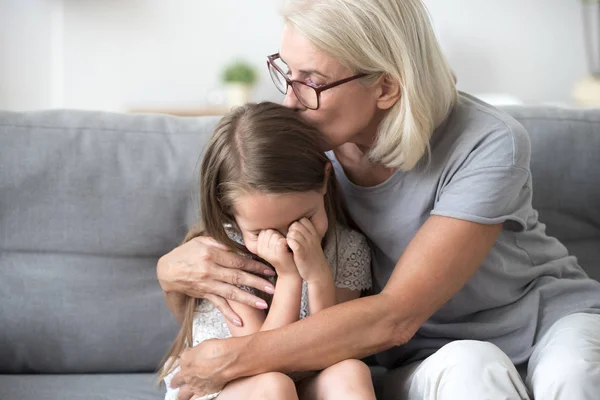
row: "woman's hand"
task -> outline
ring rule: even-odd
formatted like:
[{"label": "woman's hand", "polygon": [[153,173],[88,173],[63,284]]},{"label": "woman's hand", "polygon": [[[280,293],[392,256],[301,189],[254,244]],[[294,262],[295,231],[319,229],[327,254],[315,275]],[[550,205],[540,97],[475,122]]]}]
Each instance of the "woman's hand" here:
[{"label": "woman's hand", "polygon": [[207,299],[213,303],[229,321],[238,325],[244,324],[240,317],[233,311],[225,299],[236,301],[257,308],[265,309],[267,305],[262,299],[242,290],[238,286],[248,286],[269,293],[274,293],[274,287],[270,282],[249,272],[272,276],[275,272],[260,262],[235,254],[232,250],[208,237],[198,237],[187,242],[160,258],[157,265],[157,277],[162,288],[166,295],[169,303],[169,293],[180,293],[191,297]]},{"label": "woman's hand", "polygon": [[273,265],[279,277],[284,276],[298,276],[298,270],[295,265],[293,256],[289,249],[287,240],[277,231],[270,229],[269,230],[261,231],[258,237],[257,252],[259,256]]},{"label": "woman's hand", "polygon": [[234,337],[220,340],[216,339],[208,340],[201,343],[194,347],[184,350],[179,360],[180,372],[175,375],[171,382],[171,387],[179,389],[178,400],[188,400],[220,391],[230,380],[221,373],[234,364],[236,358],[236,354],[247,345],[252,336],[248,336]]},{"label": "woman's hand", "polygon": [[307,218],[304,218],[292,224],[289,229],[287,235],[287,242],[293,253],[293,258],[297,268],[302,278],[308,283],[321,281],[324,276],[330,277],[332,273],[331,269],[325,257],[321,244],[321,239],[311,221]]}]

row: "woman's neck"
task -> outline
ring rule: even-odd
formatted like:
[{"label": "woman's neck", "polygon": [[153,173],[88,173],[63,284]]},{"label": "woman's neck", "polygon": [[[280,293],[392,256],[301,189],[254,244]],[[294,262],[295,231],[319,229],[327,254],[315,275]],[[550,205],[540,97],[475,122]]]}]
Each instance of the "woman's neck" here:
[{"label": "woman's neck", "polygon": [[367,187],[379,185],[389,179],[397,170],[385,166],[379,163],[374,163],[369,159],[367,155],[370,148],[353,143],[347,143],[334,150],[336,158],[342,167],[347,178],[353,183],[359,186]]}]

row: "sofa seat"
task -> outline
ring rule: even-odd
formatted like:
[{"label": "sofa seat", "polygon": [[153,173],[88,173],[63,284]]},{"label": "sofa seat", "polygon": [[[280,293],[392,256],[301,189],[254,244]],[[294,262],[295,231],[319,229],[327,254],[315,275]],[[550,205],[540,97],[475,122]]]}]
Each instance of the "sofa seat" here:
[{"label": "sofa seat", "polygon": [[77,399],[96,400],[164,400],[164,389],[156,384],[157,375],[150,373],[142,374],[71,374],[59,375],[55,374],[37,375],[0,375],[0,399],[32,399],[55,400]]}]

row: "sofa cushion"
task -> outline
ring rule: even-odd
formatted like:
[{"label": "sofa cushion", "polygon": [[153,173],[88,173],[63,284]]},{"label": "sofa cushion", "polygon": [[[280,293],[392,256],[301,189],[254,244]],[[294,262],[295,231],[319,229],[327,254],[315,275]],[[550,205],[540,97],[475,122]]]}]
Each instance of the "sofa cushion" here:
[{"label": "sofa cushion", "polygon": [[22,113],[0,112],[0,325],[0,373],[70,373],[153,372],[177,333],[178,325],[166,307],[156,279],[156,263],[159,257],[174,248],[183,237],[196,209],[192,193],[198,157],[218,118],[182,118],[154,115],[132,115],[79,111],[47,111]]},{"label": "sofa cushion", "polygon": [[155,374],[117,374],[99,375],[0,375],[0,399],[5,400],[87,400],[164,400],[164,389],[157,386]]},{"label": "sofa cushion", "polygon": [[539,213],[539,218],[547,227],[547,233],[563,242],[572,254],[578,257],[579,263],[591,277],[600,280],[600,110],[571,109],[544,107],[507,107],[506,111],[513,115],[529,132],[532,150],[531,169],[533,180],[533,199],[534,207]]}]

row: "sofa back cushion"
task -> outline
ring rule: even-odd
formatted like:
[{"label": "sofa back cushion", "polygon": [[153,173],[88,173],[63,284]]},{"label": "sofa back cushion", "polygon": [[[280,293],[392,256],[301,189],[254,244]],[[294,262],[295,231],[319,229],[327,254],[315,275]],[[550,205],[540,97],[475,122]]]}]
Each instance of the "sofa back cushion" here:
[{"label": "sofa back cushion", "polygon": [[600,280],[600,109],[569,109],[542,107],[509,107],[505,109],[512,115],[529,131],[532,151],[531,168],[533,180],[533,203],[539,214],[539,220],[547,225],[547,233],[563,242],[572,254],[576,255],[580,264],[592,278]]},{"label": "sofa back cushion", "polygon": [[174,248],[183,237],[195,213],[193,190],[199,155],[218,118],[181,118],[153,115],[131,115],[76,111],[47,111],[24,113],[0,113],[0,304],[0,373],[67,373],[154,372],[177,332],[179,326],[166,307],[156,277],[156,264],[159,257]]}]

